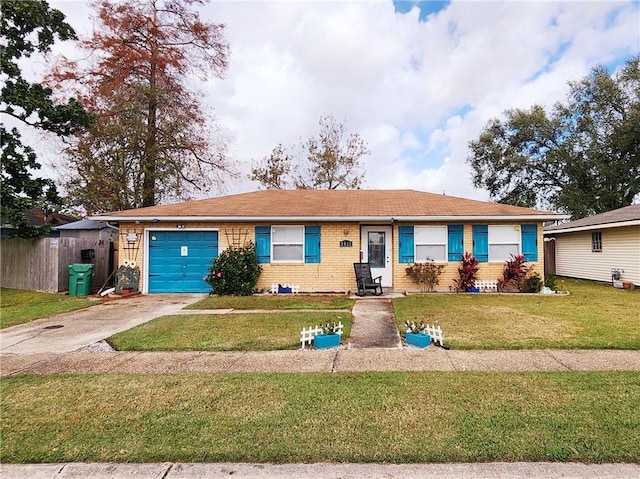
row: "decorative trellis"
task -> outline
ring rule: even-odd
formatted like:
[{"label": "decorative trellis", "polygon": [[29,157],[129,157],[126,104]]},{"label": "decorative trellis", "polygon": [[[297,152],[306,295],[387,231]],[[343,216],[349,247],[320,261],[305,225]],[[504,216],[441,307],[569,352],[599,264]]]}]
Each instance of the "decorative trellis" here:
[{"label": "decorative trellis", "polygon": [[[301,347],[304,349],[306,344],[311,345],[314,338],[317,334],[322,334],[323,330],[322,326],[317,325],[312,327],[307,328],[303,327],[300,334]],[[336,330],[336,334],[341,336],[343,332],[343,324],[339,320]]]},{"label": "decorative trellis", "polygon": [[235,247],[239,247],[244,246],[247,242],[249,231],[247,228],[226,228],[225,231],[225,236],[227,240],[227,244]]}]

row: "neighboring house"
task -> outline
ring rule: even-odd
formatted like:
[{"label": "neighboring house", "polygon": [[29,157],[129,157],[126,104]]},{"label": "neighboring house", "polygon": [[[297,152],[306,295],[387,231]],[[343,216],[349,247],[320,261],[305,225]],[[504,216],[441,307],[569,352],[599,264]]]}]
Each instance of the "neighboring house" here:
[{"label": "neighboring house", "polygon": [[[75,222],[77,219],[71,216],[58,213],[45,213],[41,208],[32,208],[24,212],[29,226],[36,227],[40,227],[46,225],[53,227]],[[12,226],[4,223],[0,229],[0,237],[8,237]],[[52,228],[50,232],[41,237],[59,237],[59,233]]]},{"label": "neighboring house", "polygon": [[446,266],[437,289],[447,291],[453,286],[462,253],[470,250],[480,261],[480,279],[498,279],[509,255],[522,253],[537,272],[543,273],[542,222],[567,218],[562,215],[530,209],[410,190],[267,190],[175,204],[121,211],[92,217],[96,220],[118,222],[120,229],[120,263],[138,266],[141,270],[141,289],[143,293],[166,292],[206,292],[210,289],[203,279],[213,258],[230,245],[240,245],[253,240],[263,270],[257,287],[269,290],[271,284],[298,284],[301,291],[318,292],[355,290],[353,262],[370,262],[375,276],[381,275],[384,287],[401,291],[419,289],[406,275],[406,267],[429,257]]},{"label": "neighboring house", "polygon": [[612,270],[620,270],[620,281],[633,283],[640,287],[640,203],[563,224],[545,227],[544,232],[545,241],[555,243],[555,274],[565,276],[607,282],[612,281]]}]

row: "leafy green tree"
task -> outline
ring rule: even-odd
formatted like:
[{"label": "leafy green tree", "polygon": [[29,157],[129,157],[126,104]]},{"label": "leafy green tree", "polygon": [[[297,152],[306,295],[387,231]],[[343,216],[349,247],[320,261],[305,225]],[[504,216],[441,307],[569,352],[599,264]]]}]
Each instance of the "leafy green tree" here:
[{"label": "leafy green tree", "polygon": [[474,186],[488,189],[492,199],[505,203],[530,207],[538,206],[555,208],[571,214],[574,219],[600,213],[630,205],[640,192],[640,56],[636,56],[612,75],[604,66],[595,67],[589,75],[577,82],[570,82],[570,91],[565,102],[556,104],[549,114],[542,106],[536,105],[527,110],[517,109],[505,111],[505,120],[493,119],[483,129],[478,140],[470,142],[470,154],[468,160],[472,168]]},{"label": "leafy green tree", "polygon": [[[19,63],[21,59],[29,58],[36,53],[46,55],[56,40],[73,40],[77,38],[71,26],[64,21],[64,16],[60,11],[50,8],[45,0],[3,0],[0,4],[0,35],[2,48],[0,52],[0,112],[31,127],[51,132],[63,138],[74,134],[91,124],[91,117],[79,102],[72,98],[67,103],[55,103],[53,96],[53,91],[39,83],[29,82],[23,78]],[[0,125],[2,178],[1,189],[1,212],[2,222],[13,226],[10,234],[25,237],[33,237],[42,234],[48,227],[35,228],[28,225],[24,211],[37,206],[49,209],[60,205],[61,201],[54,183],[51,179],[33,177],[34,170],[41,168],[33,148],[22,143],[20,132],[17,128],[6,129],[4,123]]]},{"label": "leafy green tree", "polygon": [[252,168],[250,179],[259,182],[265,189],[285,189],[292,186],[298,189],[360,189],[364,180],[364,175],[360,169],[360,159],[370,153],[365,141],[356,133],[346,136],[346,126],[342,123],[338,123],[332,116],[320,117],[319,124],[320,130],[317,138],[313,137],[299,147],[291,149],[297,151],[297,155],[290,153],[280,144],[274,148],[270,156],[263,159],[261,164]]}]

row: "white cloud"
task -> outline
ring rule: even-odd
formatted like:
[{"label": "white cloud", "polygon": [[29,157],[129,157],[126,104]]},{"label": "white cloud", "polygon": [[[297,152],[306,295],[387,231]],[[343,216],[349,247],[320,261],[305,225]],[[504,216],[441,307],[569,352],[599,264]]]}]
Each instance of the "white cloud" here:
[{"label": "white cloud", "polygon": [[[548,106],[565,97],[568,81],[580,79],[597,63],[619,63],[639,51],[639,3],[602,1],[542,2],[454,2],[420,24],[417,8],[406,14],[395,13],[391,0],[372,2],[351,1],[339,2],[282,1],[252,2],[215,1],[202,8],[204,18],[225,24],[232,53],[230,68],[224,80],[213,80],[206,85],[205,99],[234,140],[231,151],[246,176],[252,159],[262,159],[278,142],[288,146],[317,133],[319,116],[329,114],[346,121],[349,132],[360,132],[373,153],[364,160],[368,188],[412,188],[487,200],[486,192],[472,188],[470,171],[466,163],[468,141],[475,139],[486,122],[511,107],[528,107],[537,102]],[[63,11],[79,33],[88,33],[92,27],[86,2],[58,0],[50,3]],[[244,180],[230,186],[230,192],[255,189],[256,185]],[[433,151],[442,154],[438,165],[433,165]]]}]

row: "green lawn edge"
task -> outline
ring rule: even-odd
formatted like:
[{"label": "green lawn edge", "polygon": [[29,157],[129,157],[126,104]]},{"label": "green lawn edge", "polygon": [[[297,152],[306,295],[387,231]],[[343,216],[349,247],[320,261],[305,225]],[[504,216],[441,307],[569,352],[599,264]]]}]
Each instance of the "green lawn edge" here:
[{"label": "green lawn edge", "polygon": [[19,376],[0,379],[3,389],[0,459],[3,463],[118,462],[219,462],[312,463],[316,462],[399,463],[514,461],[574,461],[588,463],[617,462],[638,463],[640,458],[640,376],[635,372],[563,373],[411,373],[389,372],[383,373],[266,374],[96,375]]},{"label": "green lawn edge", "polygon": [[86,308],[96,304],[95,300],[88,299],[84,297],[71,297],[63,294],[38,292],[30,291],[0,288],[0,329],[26,323],[58,314]]}]

